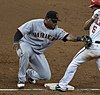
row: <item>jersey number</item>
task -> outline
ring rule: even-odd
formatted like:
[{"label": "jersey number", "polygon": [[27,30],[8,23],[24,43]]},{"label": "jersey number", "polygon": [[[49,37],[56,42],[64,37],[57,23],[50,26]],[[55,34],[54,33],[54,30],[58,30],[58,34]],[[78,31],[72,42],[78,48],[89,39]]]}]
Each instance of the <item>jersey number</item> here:
[{"label": "jersey number", "polygon": [[95,32],[97,28],[94,24],[94,26],[92,32],[92,33],[96,33]]}]

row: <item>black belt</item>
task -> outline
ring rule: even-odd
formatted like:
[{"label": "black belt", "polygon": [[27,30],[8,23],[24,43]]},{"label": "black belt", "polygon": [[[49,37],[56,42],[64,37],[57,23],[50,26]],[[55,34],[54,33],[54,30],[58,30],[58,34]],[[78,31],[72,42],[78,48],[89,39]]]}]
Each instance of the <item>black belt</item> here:
[{"label": "black belt", "polygon": [[100,41],[96,41],[94,42],[100,44]]}]

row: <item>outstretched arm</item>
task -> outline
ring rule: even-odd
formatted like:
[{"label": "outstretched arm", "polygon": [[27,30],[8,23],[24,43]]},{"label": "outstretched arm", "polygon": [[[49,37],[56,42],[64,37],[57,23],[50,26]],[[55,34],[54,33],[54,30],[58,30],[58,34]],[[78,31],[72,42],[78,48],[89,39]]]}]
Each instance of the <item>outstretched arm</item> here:
[{"label": "outstretched arm", "polygon": [[73,42],[82,41],[82,37],[80,36],[75,36],[71,34],[66,35],[63,39],[63,41],[72,41]]},{"label": "outstretched arm", "polygon": [[92,41],[91,37],[87,35],[79,36],[75,36],[71,34],[70,34],[66,36],[65,36],[63,40],[64,42],[66,38],[66,41],[70,41],[75,42],[82,41],[84,44],[85,48],[87,48],[87,49],[92,45]]}]

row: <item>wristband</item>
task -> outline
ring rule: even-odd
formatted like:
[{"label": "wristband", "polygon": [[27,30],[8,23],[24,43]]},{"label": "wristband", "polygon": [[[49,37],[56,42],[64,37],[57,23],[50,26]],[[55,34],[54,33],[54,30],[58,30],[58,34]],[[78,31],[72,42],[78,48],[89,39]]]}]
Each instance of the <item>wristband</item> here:
[{"label": "wristband", "polygon": [[77,36],[76,39],[76,41],[82,41],[81,37],[79,36]]}]

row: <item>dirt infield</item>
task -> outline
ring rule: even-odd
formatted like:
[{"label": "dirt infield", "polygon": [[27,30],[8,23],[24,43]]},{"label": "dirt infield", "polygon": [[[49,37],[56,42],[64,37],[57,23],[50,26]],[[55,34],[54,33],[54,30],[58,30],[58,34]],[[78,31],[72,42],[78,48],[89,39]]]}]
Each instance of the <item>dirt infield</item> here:
[{"label": "dirt infield", "polygon": [[[51,9],[58,11],[61,19],[61,22],[57,24],[67,31],[76,35],[79,35],[86,34],[86,31],[83,30],[83,26],[85,21],[91,16],[91,11],[88,7],[90,0],[0,0],[0,89],[16,89],[17,87],[16,85],[18,80],[17,78],[18,66],[19,66],[18,62],[18,58],[15,51],[14,51],[12,47],[13,45],[13,37],[15,33],[17,28],[25,22],[32,19],[41,17],[44,18],[45,14],[48,10],[53,10]],[[49,82],[58,82],[61,78],[65,72],[66,68],[72,59],[73,57],[77,52],[83,45],[82,43],[75,43],[69,42],[65,43],[61,41],[58,41],[51,47],[45,52],[45,54],[49,62],[52,74],[52,77],[50,81],[45,81],[41,80],[36,83],[38,84],[33,85],[28,83],[26,84],[26,88],[41,89],[45,89],[42,84]],[[80,66],[73,79],[70,84],[76,87],[77,88],[99,88],[100,90],[100,74],[95,63],[95,61],[90,61]],[[100,91],[70,91],[62,93],[57,91],[54,91],[47,90],[43,91],[11,91],[13,92],[5,91],[0,91],[0,95],[99,95]]]}]

